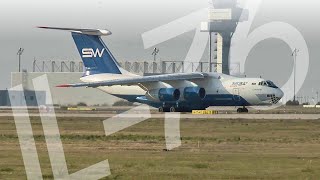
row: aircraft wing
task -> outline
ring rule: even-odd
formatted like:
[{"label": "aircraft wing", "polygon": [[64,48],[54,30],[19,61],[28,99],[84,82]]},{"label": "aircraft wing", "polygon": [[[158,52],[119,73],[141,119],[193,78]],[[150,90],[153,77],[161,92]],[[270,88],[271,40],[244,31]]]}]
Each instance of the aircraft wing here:
[{"label": "aircraft wing", "polygon": [[202,79],[209,75],[205,74],[207,73],[177,73],[175,74],[156,75],[152,76],[135,77],[123,79],[119,79],[103,81],[95,82],[83,83],[69,84],[59,85],[56,87],[90,87],[95,88],[103,86],[124,85],[137,85],[141,83],[155,82],[164,81],[170,81],[185,80]]}]

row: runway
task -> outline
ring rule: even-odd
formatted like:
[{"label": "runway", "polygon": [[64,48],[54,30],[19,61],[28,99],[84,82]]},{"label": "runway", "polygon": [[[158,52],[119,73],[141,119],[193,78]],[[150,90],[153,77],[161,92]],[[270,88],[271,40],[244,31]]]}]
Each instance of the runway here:
[{"label": "runway", "polygon": [[[224,114],[204,115],[184,114],[180,114],[180,118],[183,119],[258,119],[256,120],[262,119],[266,119],[293,120],[291,119],[298,120],[298,119],[305,120],[320,120],[320,114]],[[50,116],[56,116],[57,118],[62,117],[70,117],[77,118],[75,117],[84,118],[110,118],[115,116],[119,117],[128,118],[137,118],[142,117],[140,118],[150,117],[150,114],[118,114],[120,115],[108,113],[107,114],[103,113],[104,114],[94,113],[96,114],[90,113],[58,113],[54,115],[52,114],[47,114]],[[151,114],[151,118],[155,118],[162,119],[166,117],[170,118],[170,114],[173,114],[171,113],[168,113],[164,114]],[[37,113],[31,113],[27,115],[25,114],[16,114],[16,116],[21,116],[38,117],[41,115]],[[9,117],[13,116],[12,113],[0,113],[0,117]],[[178,113],[173,113],[176,114]]]}]

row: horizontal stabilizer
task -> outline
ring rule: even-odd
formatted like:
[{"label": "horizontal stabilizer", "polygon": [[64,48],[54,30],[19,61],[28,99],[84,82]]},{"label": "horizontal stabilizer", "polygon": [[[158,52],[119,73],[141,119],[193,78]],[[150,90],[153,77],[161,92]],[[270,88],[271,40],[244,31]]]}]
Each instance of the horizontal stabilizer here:
[{"label": "horizontal stabilizer", "polygon": [[68,28],[52,27],[47,27],[39,26],[41,27],[37,27],[43,29],[61,30],[67,31],[80,33],[90,35],[103,36],[107,36],[112,34],[111,31],[104,29],[86,29],[72,28]]}]

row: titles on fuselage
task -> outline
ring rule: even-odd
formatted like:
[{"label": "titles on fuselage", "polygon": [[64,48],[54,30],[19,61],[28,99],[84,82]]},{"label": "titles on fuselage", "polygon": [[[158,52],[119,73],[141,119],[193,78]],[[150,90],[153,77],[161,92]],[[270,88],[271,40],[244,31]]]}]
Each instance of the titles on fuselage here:
[{"label": "titles on fuselage", "polygon": [[244,86],[248,84],[248,82],[233,82],[231,86],[234,87],[240,86]]}]

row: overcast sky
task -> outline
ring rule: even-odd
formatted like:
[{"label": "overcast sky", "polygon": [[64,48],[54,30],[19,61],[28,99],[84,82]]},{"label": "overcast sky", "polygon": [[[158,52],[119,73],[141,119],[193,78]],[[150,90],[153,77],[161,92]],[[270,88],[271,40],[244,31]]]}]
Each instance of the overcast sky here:
[{"label": "overcast sky", "polygon": [[[208,0],[89,0],[0,0],[0,7],[0,52],[2,56],[0,60],[1,74],[0,89],[10,87],[10,72],[17,71],[17,50],[22,46],[25,50],[23,57],[23,68],[31,72],[33,59],[80,59],[69,33],[43,30],[34,28],[38,26],[80,27],[95,28],[106,28],[112,31],[114,35],[103,38],[117,59],[125,60],[152,59],[151,53],[153,48],[144,49],[141,34],[145,32],[208,6]],[[312,91],[320,90],[320,74],[319,70],[320,64],[320,28],[318,24],[320,16],[320,2],[315,0],[290,0],[264,0],[253,23],[252,29],[273,21],[279,21],[289,23],[301,32],[307,43],[310,55],[310,67],[307,79],[300,93],[312,95]],[[293,66],[290,48],[284,42],[274,39],[268,39],[257,44],[250,53],[244,70],[248,76],[257,77],[261,75],[265,78],[274,80],[278,84],[285,83],[292,71]],[[159,59],[183,60],[184,59],[194,36],[194,31],[182,35],[159,45],[160,49]]]}]

